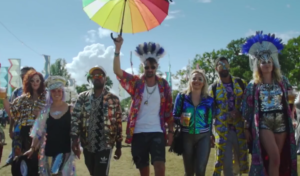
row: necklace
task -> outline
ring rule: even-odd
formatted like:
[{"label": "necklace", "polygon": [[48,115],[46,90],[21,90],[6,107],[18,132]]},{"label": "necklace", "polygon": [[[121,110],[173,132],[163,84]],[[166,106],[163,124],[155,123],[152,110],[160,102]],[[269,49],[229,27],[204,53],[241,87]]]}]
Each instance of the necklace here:
[{"label": "necklace", "polygon": [[55,112],[50,113],[55,116],[59,115],[63,112],[59,111],[55,111]]},{"label": "necklace", "polygon": [[[147,98],[147,99],[144,103],[146,106],[148,103],[148,101],[150,97],[154,92],[156,89],[156,85],[155,85],[153,90],[151,91],[153,92],[149,92],[148,87],[146,84]],[[148,97],[148,95],[149,95],[149,96]]]}]

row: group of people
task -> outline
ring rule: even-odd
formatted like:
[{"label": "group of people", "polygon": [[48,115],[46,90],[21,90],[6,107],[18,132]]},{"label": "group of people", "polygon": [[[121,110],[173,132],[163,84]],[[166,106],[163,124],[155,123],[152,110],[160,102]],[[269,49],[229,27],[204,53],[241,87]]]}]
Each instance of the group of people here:
[{"label": "group of people", "polygon": [[[128,73],[121,69],[120,58],[120,53],[123,42],[121,35],[114,39],[115,51],[113,63],[113,70],[123,88],[128,92],[132,99],[128,117],[125,142],[131,145],[132,159],[141,176],[150,176],[149,165],[153,165],[156,176],[165,176],[166,146],[178,147],[182,149],[183,165],[186,176],[205,176],[211,147],[216,147],[216,159],[213,176],[220,176],[222,172],[226,176],[233,176],[247,173],[251,176],[297,176],[297,159],[295,135],[296,121],[288,100],[291,95],[292,88],[289,82],[281,73],[277,54],[284,48],[282,42],[273,35],[266,35],[259,32],[248,39],[241,49],[243,54],[249,54],[250,66],[253,71],[253,79],[248,84],[243,79],[230,75],[229,59],[222,57],[218,58],[215,63],[215,69],[219,76],[218,80],[209,86],[205,71],[196,68],[191,72],[186,90],[178,94],[173,104],[171,89],[167,81],[155,74],[160,60],[164,55],[166,50],[158,44],[150,42],[141,44],[136,47],[136,53],[143,64],[145,72],[141,77]],[[8,161],[12,166],[11,172],[13,176],[43,176],[58,175],[67,176],[76,175],[75,159],[80,157],[83,151],[85,164],[91,176],[108,176],[111,158],[119,159],[122,154],[122,114],[119,97],[105,90],[105,84],[107,73],[103,67],[95,66],[90,69],[86,79],[92,83],[94,88],[79,94],[73,110],[64,100],[64,87],[67,81],[59,76],[51,76],[45,81],[42,74],[27,66],[20,71],[23,82],[23,87],[15,90],[11,98],[4,101],[6,110],[10,110],[9,115],[11,119],[9,132],[12,139],[12,152]],[[252,157],[250,169],[248,156],[249,150]],[[175,125],[179,130],[175,131]],[[179,138],[183,140],[178,143]]]},{"label": "group of people", "polygon": [[8,117],[8,113],[4,110],[6,109],[0,109],[0,122],[1,126],[5,128],[9,121]]}]

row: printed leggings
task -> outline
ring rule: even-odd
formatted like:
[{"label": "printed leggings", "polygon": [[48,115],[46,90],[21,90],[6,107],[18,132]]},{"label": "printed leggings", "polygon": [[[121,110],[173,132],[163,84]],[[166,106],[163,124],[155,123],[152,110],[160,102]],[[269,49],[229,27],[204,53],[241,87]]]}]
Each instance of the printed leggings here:
[{"label": "printed leggings", "polygon": [[196,134],[192,134],[184,133],[183,136],[183,157],[185,172],[185,176],[195,176],[193,175],[200,176],[205,176],[206,168],[208,161],[211,147],[210,146],[210,134],[211,133],[207,132],[206,133]]}]

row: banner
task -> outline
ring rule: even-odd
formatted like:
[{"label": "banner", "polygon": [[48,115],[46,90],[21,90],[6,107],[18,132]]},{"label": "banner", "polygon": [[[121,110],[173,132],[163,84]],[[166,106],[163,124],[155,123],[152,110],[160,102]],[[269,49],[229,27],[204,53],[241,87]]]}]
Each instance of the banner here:
[{"label": "banner", "polygon": [[21,72],[20,70],[21,64],[21,60],[19,59],[8,59],[11,65],[8,70],[9,78],[9,85],[14,88],[18,88],[22,86],[22,81],[20,76]]},{"label": "banner", "polygon": [[0,87],[6,87],[7,89],[8,83],[8,67],[1,67],[0,70]]},{"label": "banner", "polygon": [[50,73],[50,56],[46,55],[43,55],[45,60],[44,69],[44,78],[45,80],[49,77]]}]

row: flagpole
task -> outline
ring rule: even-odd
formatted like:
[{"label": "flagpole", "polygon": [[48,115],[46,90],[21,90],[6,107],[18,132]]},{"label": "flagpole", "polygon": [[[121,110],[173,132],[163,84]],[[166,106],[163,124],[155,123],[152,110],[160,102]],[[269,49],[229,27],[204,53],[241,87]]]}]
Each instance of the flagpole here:
[{"label": "flagpole", "polygon": [[132,73],[132,76],[134,74],[133,69],[132,56],[132,50],[130,53],[130,61]]}]

